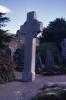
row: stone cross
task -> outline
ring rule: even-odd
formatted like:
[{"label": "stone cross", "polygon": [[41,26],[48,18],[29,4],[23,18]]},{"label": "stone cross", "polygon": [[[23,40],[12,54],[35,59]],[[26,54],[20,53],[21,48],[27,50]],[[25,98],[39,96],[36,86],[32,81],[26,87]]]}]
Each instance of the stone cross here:
[{"label": "stone cross", "polygon": [[22,73],[22,80],[25,81],[31,81],[35,80],[35,60],[36,46],[36,37],[40,31],[41,32],[43,29],[43,24],[37,20],[36,14],[37,13],[33,11],[28,13],[27,14],[27,21],[21,26],[19,32],[18,30],[18,35],[21,34],[19,35],[24,35],[25,37],[25,52],[24,57],[25,55],[24,64],[24,69]]}]

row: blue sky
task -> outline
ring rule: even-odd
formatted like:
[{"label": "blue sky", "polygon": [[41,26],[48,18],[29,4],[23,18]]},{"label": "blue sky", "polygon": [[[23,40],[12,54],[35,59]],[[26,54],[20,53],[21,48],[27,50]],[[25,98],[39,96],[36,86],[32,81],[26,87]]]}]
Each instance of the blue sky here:
[{"label": "blue sky", "polygon": [[37,13],[37,16],[38,20],[43,22],[43,26],[46,27],[49,23],[49,22],[54,20],[56,18],[60,18],[62,17],[66,19],[66,0],[0,0],[0,5],[2,5],[9,8],[11,11],[9,14],[8,12],[6,16],[10,18],[11,20],[8,24],[7,22],[7,26],[5,28],[9,30],[10,30],[11,33],[16,33],[16,32],[25,21],[26,20],[26,16],[27,12],[34,11],[38,12]]}]

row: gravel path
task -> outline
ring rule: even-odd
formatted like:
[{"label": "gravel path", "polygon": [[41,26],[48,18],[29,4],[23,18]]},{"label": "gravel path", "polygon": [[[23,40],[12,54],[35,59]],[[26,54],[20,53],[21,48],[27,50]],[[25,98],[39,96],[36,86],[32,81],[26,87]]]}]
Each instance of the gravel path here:
[{"label": "gravel path", "polygon": [[45,85],[43,84],[49,84],[47,83],[54,84],[52,83],[60,84],[58,83],[62,84],[65,84],[66,86],[66,75],[52,76],[44,76],[36,75],[36,80],[33,82],[22,82],[17,80],[19,79],[21,79],[21,73],[17,73],[17,79],[16,81],[1,85],[0,86],[0,100],[32,100],[32,96],[33,98],[39,90],[41,88]]}]

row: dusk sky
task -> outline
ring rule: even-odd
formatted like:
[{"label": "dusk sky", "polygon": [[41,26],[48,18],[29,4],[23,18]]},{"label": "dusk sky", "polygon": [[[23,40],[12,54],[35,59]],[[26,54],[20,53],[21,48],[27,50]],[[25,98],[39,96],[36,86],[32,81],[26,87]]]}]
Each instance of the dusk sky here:
[{"label": "dusk sky", "polygon": [[49,23],[49,22],[54,20],[56,18],[60,18],[62,17],[66,19],[66,0],[0,0],[0,12],[3,8],[1,7],[4,7],[4,11],[6,7],[7,9],[8,7],[7,12],[9,12],[5,15],[10,18],[11,21],[8,23],[7,22],[7,27],[5,27],[8,31],[9,29],[11,33],[16,33],[16,32],[25,21],[26,20],[26,16],[27,12],[34,11],[38,12],[37,13],[37,16],[38,20],[43,22],[43,26],[46,27]]}]

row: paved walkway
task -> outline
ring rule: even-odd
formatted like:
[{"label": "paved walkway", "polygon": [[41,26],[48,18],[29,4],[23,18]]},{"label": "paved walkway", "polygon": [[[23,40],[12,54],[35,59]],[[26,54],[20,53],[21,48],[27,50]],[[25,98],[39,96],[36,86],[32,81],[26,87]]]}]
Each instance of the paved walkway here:
[{"label": "paved walkway", "polygon": [[18,72],[17,74],[17,79],[16,81],[1,85],[0,86],[0,100],[33,100],[31,99],[34,95],[35,97],[35,94],[39,91],[40,87],[41,89],[44,85],[45,84],[51,83],[49,84],[53,83],[57,83],[66,84],[66,75],[52,76],[42,76],[38,75],[36,76],[36,80],[33,82],[22,82],[17,80],[19,79],[21,79],[21,72],[20,75]]}]

